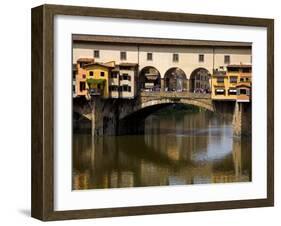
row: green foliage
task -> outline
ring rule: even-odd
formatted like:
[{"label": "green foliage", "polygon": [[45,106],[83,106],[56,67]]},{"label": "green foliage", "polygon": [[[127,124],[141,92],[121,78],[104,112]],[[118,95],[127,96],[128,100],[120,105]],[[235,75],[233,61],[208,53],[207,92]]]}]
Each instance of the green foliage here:
[{"label": "green foliage", "polygon": [[93,79],[91,78],[86,80],[88,84],[100,84],[105,85],[103,84],[107,81],[104,79]]}]

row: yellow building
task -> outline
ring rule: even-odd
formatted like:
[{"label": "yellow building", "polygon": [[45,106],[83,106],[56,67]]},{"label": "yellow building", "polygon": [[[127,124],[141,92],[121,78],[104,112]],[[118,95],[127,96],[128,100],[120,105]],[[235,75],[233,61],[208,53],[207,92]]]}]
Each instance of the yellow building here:
[{"label": "yellow building", "polygon": [[115,67],[114,66],[110,64],[95,63],[92,63],[85,65],[84,68],[86,72],[86,80],[88,87],[88,91],[91,96],[98,95],[98,96],[102,96],[104,98],[108,98],[109,96],[109,77],[111,69]]},{"label": "yellow building", "polygon": [[225,69],[221,68],[214,71],[211,82],[212,88],[212,93],[211,97],[215,100],[229,100],[245,102],[250,102],[251,81],[252,73],[251,65],[245,65],[241,64],[239,65],[228,65]]}]

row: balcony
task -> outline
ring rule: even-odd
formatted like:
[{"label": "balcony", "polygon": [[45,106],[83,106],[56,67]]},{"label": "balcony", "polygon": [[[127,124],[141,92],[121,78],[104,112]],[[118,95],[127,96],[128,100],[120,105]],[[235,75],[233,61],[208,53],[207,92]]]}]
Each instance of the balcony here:
[{"label": "balcony", "polygon": [[221,77],[226,76],[226,71],[222,70],[215,69],[214,71],[213,69],[213,75],[216,76]]},{"label": "balcony", "polygon": [[103,89],[105,85],[106,81],[105,79],[93,79],[91,78],[86,80],[89,87],[89,94],[92,96],[97,96],[102,94],[103,93]]}]

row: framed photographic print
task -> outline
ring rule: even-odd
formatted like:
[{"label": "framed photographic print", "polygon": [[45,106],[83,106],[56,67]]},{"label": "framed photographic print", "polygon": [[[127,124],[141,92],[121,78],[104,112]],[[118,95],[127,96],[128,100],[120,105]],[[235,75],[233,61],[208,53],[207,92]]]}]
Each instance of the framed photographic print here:
[{"label": "framed photographic print", "polygon": [[273,206],[274,198],[274,20],[268,19],[203,15],[54,5],[43,5],[32,9],[32,216],[44,221],[149,214],[242,208]]}]

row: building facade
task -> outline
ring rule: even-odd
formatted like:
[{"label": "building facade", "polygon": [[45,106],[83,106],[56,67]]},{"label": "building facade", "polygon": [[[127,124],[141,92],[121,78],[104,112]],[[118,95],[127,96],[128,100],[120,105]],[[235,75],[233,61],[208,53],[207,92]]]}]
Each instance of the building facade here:
[{"label": "building facade", "polygon": [[138,65],[133,63],[121,63],[119,64],[114,66],[110,73],[109,84],[109,89],[110,97],[113,98],[119,98],[132,99],[136,96],[137,90],[137,86],[136,88],[137,83],[136,78],[137,80],[137,75]]},{"label": "building facade", "polygon": [[226,69],[222,68],[215,70],[212,76],[212,91],[211,98],[214,100],[234,100],[240,102],[250,102],[251,91],[252,69],[251,65],[239,64],[241,65],[229,65],[225,68]]},{"label": "building facade", "polygon": [[98,96],[102,96],[104,98],[109,98],[109,81],[110,71],[113,67],[109,65],[108,65],[95,62],[85,65],[84,68],[86,71],[86,80],[88,87],[88,91],[91,96],[98,95]]},{"label": "building facade", "polygon": [[137,90],[137,79],[138,65],[131,63],[121,63],[116,65],[114,61],[103,63],[95,62],[95,58],[79,58],[76,63],[73,67],[73,97],[79,97],[83,96],[88,99],[92,96],[100,96],[103,98],[119,98],[132,99],[136,96]]},{"label": "building facade", "polygon": [[[111,94],[108,95],[114,98],[133,98],[138,91],[143,91],[190,92],[211,92],[211,76],[216,69],[230,65],[251,65],[251,43],[224,42],[208,41],[180,40],[159,39],[159,40],[144,38],[136,38],[132,39],[124,37],[111,39],[106,36],[80,36],[78,35],[73,37],[73,63],[76,64],[79,58],[94,58],[96,62],[105,62],[114,61],[116,65],[136,65],[126,72],[116,68],[112,71],[114,77],[110,78],[109,85]],[[120,73],[125,74],[124,78],[119,76]],[[117,88],[120,84],[122,88]],[[131,80],[127,79],[129,76]]]},{"label": "building facade", "polygon": [[82,96],[86,96],[88,91],[87,92],[88,86],[86,80],[86,75],[87,73],[84,67],[86,65],[92,63],[94,63],[94,58],[79,58],[75,64],[73,64],[73,97]]}]

